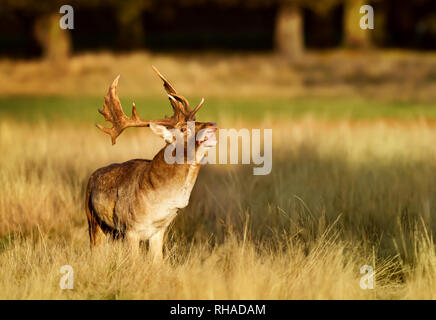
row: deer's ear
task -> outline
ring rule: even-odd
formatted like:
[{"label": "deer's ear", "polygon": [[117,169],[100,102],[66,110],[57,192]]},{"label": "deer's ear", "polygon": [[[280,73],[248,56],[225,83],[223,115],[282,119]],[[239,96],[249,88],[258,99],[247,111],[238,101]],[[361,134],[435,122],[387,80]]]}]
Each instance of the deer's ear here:
[{"label": "deer's ear", "polygon": [[174,138],[173,135],[165,126],[156,124],[154,123],[150,123],[149,126],[154,133],[161,137],[168,143],[172,143]]}]

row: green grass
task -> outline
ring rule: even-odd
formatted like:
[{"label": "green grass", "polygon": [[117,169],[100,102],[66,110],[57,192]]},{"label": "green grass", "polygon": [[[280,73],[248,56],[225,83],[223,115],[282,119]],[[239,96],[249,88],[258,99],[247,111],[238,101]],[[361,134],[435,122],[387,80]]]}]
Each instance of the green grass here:
[{"label": "green grass", "polygon": [[[301,97],[293,99],[281,98],[246,99],[248,98],[228,99],[211,98],[206,100],[206,104],[199,113],[199,120],[209,121],[221,116],[254,120],[262,119],[266,116],[273,119],[300,118],[311,115],[316,118],[331,120],[344,119],[369,119],[386,118],[412,120],[421,118],[436,119],[436,105],[429,103],[411,103],[373,100],[367,101],[357,98],[332,98]],[[60,97],[38,96],[9,96],[0,98],[0,117],[10,117],[21,120],[35,121],[41,119],[62,119],[78,121],[95,122],[103,119],[97,112],[97,108],[101,108],[103,101],[103,97]],[[171,111],[169,103],[164,97],[135,98],[139,114],[145,119],[161,118],[166,114],[170,115]],[[121,98],[125,112],[130,116],[132,98]],[[197,98],[190,98],[191,104],[194,105],[201,99]]]}]

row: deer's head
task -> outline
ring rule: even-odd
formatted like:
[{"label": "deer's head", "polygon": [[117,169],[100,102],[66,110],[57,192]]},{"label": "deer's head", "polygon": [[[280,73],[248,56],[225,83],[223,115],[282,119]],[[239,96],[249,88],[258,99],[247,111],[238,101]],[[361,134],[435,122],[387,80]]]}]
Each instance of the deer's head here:
[{"label": "deer's head", "polygon": [[112,128],[107,128],[97,124],[97,127],[111,136],[112,144],[116,144],[116,139],[127,127],[150,127],[153,132],[163,138],[167,144],[175,142],[176,137],[183,142],[186,151],[189,139],[194,139],[195,152],[203,154],[210,148],[216,144],[216,134],[217,127],[214,122],[196,122],[196,112],[203,106],[204,99],[192,110],[187,99],[177,93],[175,89],[163,75],[153,66],[153,69],[161,79],[170,101],[174,114],[170,117],[166,116],[161,120],[143,120],[138,116],[135,104],[133,104],[131,117],[126,116],[123,110],[117,94],[117,88],[120,75],[115,78],[105,97],[105,102],[102,110],[97,110],[103,115],[105,119],[113,124]]}]

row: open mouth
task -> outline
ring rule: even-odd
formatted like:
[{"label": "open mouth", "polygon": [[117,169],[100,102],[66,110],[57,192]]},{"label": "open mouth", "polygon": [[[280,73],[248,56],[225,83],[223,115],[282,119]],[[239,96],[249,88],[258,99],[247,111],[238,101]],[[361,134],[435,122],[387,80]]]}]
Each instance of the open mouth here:
[{"label": "open mouth", "polygon": [[216,133],[215,135],[216,129],[207,129],[204,134],[202,138],[199,142],[199,144],[204,144],[204,146],[208,147],[212,147],[216,145],[217,144]]}]

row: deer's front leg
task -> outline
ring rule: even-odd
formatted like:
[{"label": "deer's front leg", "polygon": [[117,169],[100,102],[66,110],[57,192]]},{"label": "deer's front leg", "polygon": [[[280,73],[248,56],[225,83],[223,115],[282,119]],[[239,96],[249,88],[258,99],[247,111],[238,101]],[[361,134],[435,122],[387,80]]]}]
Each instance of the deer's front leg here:
[{"label": "deer's front leg", "polygon": [[163,241],[165,232],[165,228],[163,228],[152,236],[149,240],[149,244],[150,252],[152,256],[153,262],[158,262],[162,261],[163,257]]}]

